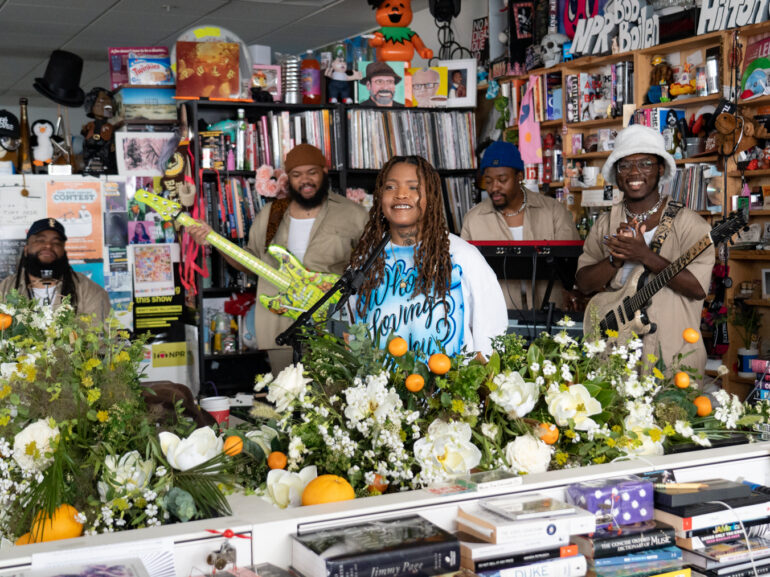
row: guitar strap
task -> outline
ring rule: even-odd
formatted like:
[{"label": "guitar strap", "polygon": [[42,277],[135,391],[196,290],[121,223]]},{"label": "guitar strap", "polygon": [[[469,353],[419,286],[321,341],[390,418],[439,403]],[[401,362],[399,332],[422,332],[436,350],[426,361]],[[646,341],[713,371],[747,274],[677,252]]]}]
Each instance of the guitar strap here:
[{"label": "guitar strap", "polygon": [[681,203],[670,200],[662,216],[657,229],[656,234],[650,245],[651,250],[657,254],[659,254],[662,246],[670,232],[673,220],[679,211],[684,205]]},{"label": "guitar strap", "polygon": [[265,247],[271,246],[270,245],[277,232],[279,226],[289,205],[290,199],[288,198],[282,198],[272,201],[270,208],[270,213],[266,231],[265,243]]}]

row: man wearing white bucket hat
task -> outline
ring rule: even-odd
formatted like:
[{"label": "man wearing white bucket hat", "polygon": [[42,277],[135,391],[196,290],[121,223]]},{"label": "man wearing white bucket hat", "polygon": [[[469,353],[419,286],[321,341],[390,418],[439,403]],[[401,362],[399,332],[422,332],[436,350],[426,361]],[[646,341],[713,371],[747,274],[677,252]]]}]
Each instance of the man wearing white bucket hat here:
[{"label": "man wearing white bucket hat", "polygon": [[[622,289],[636,267],[641,266],[654,276],[711,231],[709,225],[696,213],[659,194],[659,184],[673,178],[676,168],[674,160],[665,148],[662,135],[653,129],[639,125],[632,125],[617,135],[614,149],[602,169],[603,179],[619,188],[623,193],[620,201],[613,205],[610,212],[600,215],[586,240],[583,253],[579,260],[576,282],[579,289],[587,294],[603,291],[618,291]],[[661,357],[668,370],[673,369],[678,354],[688,354],[681,364],[704,371],[706,354],[701,338],[694,345],[683,342],[682,331],[689,327],[699,331],[703,301],[708,291],[715,255],[713,250],[705,250],[652,298],[647,311],[648,320],[656,325],[655,331],[643,337],[644,353]]]}]

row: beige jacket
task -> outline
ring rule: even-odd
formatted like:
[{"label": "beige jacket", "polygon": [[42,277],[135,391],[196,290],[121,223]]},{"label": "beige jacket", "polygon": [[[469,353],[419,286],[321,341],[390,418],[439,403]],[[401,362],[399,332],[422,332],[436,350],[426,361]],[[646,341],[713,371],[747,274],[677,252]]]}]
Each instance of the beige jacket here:
[{"label": "beige jacket", "polygon": [[[311,231],[308,248],[303,260],[303,265],[311,271],[341,274],[349,264],[351,252],[358,242],[368,218],[366,209],[338,194],[330,193],[317,216]],[[258,347],[263,350],[280,348],[275,343],[275,337],[291,325],[292,319],[274,314],[266,309],[257,301],[255,312],[255,322]],[[269,205],[263,208],[257,216],[250,230],[247,250],[271,266],[278,269],[278,262],[266,252],[265,236],[270,213]],[[290,222],[290,215],[287,209],[271,243],[287,247]],[[257,286],[257,295],[275,296],[278,292],[277,288],[260,277]]]},{"label": "beige jacket", "polygon": [[[103,322],[112,310],[108,294],[103,288],[80,273],[75,272],[76,291],[78,303],[77,313],[81,315],[95,315],[97,320]],[[17,275],[12,275],[0,281],[0,299],[4,300],[10,291],[14,289]],[[25,282],[22,277],[19,286],[19,293],[26,296],[30,296]],[[58,307],[61,302],[61,293],[57,291],[54,307]]]},{"label": "beige jacket", "polygon": [[[665,366],[669,369],[676,354],[692,352],[683,361],[684,365],[693,367],[702,373],[705,367],[706,353],[701,337],[696,344],[687,344],[682,337],[683,329],[690,327],[700,332],[701,314],[704,300],[694,300],[684,297],[667,287],[660,290],[652,299],[647,312],[650,321],[657,324],[656,332],[644,337],[644,354],[659,355],[659,346]],[[709,232],[710,225],[696,213],[683,207],[672,222],[670,233],[661,247],[660,256],[672,262]],[[587,237],[577,270],[589,266],[609,257],[609,251],[602,241],[604,235],[614,234],[622,222],[626,220],[622,201],[612,206],[611,212],[600,215]],[[707,295],[715,259],[715,250],[707,249],[685,268],[693,274]],[[606,290],[617,290],[621,288],[622,268],[620,268]]]},{"label": "beige jacket", "polygon": [[[563,205],[554,199],[537,193],[528,192],[527,205],[524,211],[523,240],[580,240],[579,235],[574,223],[572,215]],[[466,214],[463,220],[461,238],[471,241],[505,240],[510,241],[514,240],[501,212],[495,209],[490,199],[485,199]],[[531,281],[499,280],[506,299],[506,303],[509,308],[522,308],[521,295],[522,286],[526,288],[528,308],[532,307]],[[558,306],[562,306],[562,284],[557,278],[551,293],[551,300]],[[536,299],[535,306],[539,308],[547,287],[547,280],[536,281]]]}]

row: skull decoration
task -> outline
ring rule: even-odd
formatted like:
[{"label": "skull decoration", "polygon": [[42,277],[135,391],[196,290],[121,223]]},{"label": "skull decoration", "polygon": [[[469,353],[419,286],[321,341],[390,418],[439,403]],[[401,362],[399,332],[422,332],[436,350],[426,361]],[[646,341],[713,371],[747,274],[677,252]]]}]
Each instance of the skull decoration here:
[{"label": "skull decoration", "polygon": [[549,33],[542,38],[541,45],[541,50],[545,68],[550,68],[561,62],[562,56],[562,46],[564,43],[569,41],[569,38],[563,34],[557,33]]}]

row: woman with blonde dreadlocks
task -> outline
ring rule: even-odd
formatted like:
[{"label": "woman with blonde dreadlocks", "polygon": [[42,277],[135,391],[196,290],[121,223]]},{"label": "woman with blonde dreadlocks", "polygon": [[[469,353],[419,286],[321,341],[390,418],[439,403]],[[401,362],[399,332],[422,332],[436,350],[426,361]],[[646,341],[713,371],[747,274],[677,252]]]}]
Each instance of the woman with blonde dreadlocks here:
[{"label": "woman with blonde dreadlocks", "polygon": [[491,354],[491,338],[503,334],[507,327],[507,311],[503,295],[494,273],[476,248],[448,231],[444,218],[441,182],[438,173],[426,160],[418,156],[399,156],[389,160],[377,175],[373,207],[360,242],[352,254],[352,266],[359,267],[386,232],[390,232],[391,239],[370,270],[355,304],[356,320],[367,324],[383,346],[390,334],[394,333],[406,339],[410,349],[430,354],[443,349],[450,355],[458,353],[465,347],[467,351],[479,351],[487,355]]}]

